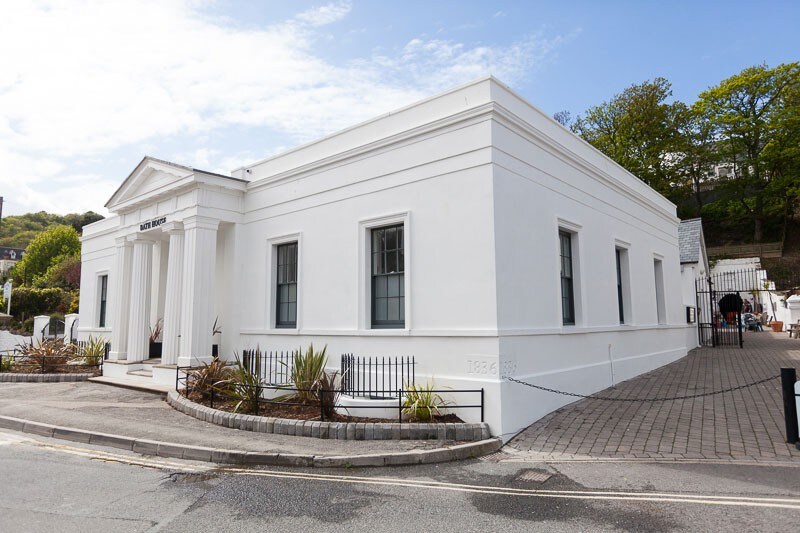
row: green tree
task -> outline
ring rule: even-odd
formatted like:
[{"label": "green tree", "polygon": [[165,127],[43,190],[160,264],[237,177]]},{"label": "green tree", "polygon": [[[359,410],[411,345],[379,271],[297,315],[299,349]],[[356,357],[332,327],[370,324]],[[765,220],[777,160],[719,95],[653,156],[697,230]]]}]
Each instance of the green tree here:
[{"label": "green tree", "polygon": [[49,228],[35,237],[27,247],[25,255],[14,267],[10,273],[16,284],[21,284],[33,281],[45,275],[50,268],[56,266],[65,258],[80,256],[80,240],[77,232],[72,226],[56,225]]},{"label": "green tree", "polygon": [[736,209],[752,222],[754,242],[762,241],[765,220],[772,215],[786,216],[796,195],[797,183],[797,148],[800,107],[797,96],[800,79],[800,64],[795,62],[770,68],[766,64],[750,67],[722,81],[719,85],[700,94],[695,106],[712,124],[720,159],[734,165],[734,179],[725,183],[724,189],[730,203],[737,203]]},{"label": "green tree", "polygon": [[43,212],[22,214],[3,217],[0,223],[0,246],[4,246],[24,249],[38,234],[53,225],[60,224],[71,226],[80,233],[83,226],[102,219],[101,215],[90,211],[82,214],[59,215]]},{"label": "green tree", "polygon": [[672,94],[671,83],[662,77],[627,88],[609,101],[587,110],[584,116],[579,116],[571,126],[572,130],[598,149],[659,192],[673,200],[683,189],[677,185],[685,176],[676,164],[674,155],[682,146],[681,134],[682,122],[687,117],[687,106],[681,102],[668,102]]}]

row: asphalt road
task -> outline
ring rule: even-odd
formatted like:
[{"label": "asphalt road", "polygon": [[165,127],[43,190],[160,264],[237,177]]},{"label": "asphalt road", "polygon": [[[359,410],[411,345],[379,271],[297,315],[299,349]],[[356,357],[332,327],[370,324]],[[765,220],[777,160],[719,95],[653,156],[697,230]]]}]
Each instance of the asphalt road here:
[{"label": "asphalt road", "polygon": [[527,531],[792,531],[800,524],[800,466],[762,466],[604,462],[532,464],[523,462],[480,460],[446,465],[384,469],[327,470],[224,467],[195,462],[144,457],[111,449],[95,448],[0,430],[0,531],[13,532],[244,531]]}]

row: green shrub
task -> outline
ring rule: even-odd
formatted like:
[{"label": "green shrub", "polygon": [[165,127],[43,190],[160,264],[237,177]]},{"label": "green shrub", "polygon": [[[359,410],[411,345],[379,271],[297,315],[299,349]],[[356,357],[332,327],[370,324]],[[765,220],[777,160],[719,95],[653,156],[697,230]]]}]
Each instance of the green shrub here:
[{"label": "green shrub", "polygon": [[32,316],[58,313],[65,313],[69,310],[71,302],[73,298],[73,293],[59,288],[44,288],[14,287],[12,291],[11,310],[13,315],[17,317],[32,317]]},{"label": "green shrub", "polygon": [[98,366],[105,355],[106,341],[103,337],[99,337],[95,338],[90,335],[85,345],[83,345],[79,351],[78,355],[83,358],[84,364]]},{"label": "green shrub", "polygon": [[0,360],[0,372],[10,372],[14,364],[14,360],[10,357],[6,357],[7,353],[1,353],[2,357]]},{"label": "green shrub", "polygon": [[423,422],[430,421],[433,416],[437,416],[441,414],[439,408],[445,406],[446,403],[439,394],[432,392],[434,387],[432,383],[427,383],[424,385],[418,385],[414,384],[406,386],[405,397],[403,404],[403,413],[413,419]]},{"label": "green shrub", "polygon": [[216,357],[209,363],[205,363],[200,367],[187,370],[187,394],[190,399],[197,401],[203,401],[210,398],[212,389],[227,395],[229,391],[227,384],[233,376],[233,368],[225,362]]},{"label": "green shrub", "polygon": [[311,343],[305,353],[300,349],[294,353],[293,363],[290,375],[294,388],[300,389],[293,395],[293,399],[302,403],[315,403],[318,399],[316,391],[319,387],[320,382],[326,377],[325,368],[327,363],[326,346],[320,352],[315,352]]},{"label": "green shrub", "polygon": [[250,371],[242,362],[237,353],[235,364],[232,371],[231,377],[227,380],[215,386],[215,391],[221,392],[231,399],[236,402],[233,411],[235,412],[244,411],[257,414],[262,390],[262,385],[261,378],[255,373]]},{"label": "green shrub", "polygon": [[20,346],[20,350],[23,357],[22,362],[27,365],[31,365],[35,366],[34,370],[44,373],[49,373],[63,370],[63,366],[70,362],[74,357],[74,346],[68,343],[65,343],[63,338],[59,339],[55,339],[35,340],[30,343],[24,343]]},{"label": "green shrub", "polygon": [[338,372],[329,373],[323,372],[322,378],[317,382],[316,391],[315,391],[317,399],[322,405],[325,418],[330,419],[336,414],[336,407],[340,394],[340,382],[338,379]]}]

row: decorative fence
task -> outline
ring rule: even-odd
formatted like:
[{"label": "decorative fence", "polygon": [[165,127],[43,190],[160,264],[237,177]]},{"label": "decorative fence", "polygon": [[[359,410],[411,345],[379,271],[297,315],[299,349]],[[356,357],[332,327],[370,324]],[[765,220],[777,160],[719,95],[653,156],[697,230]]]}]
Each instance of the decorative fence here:
[{"label": "decorative fence", "polygon": [[341,357],[341,387],[342,393],[349,396],[376,399],[396,398],[401,396],[407,388],[415,385],[415,369],[416,363],[413,356],[397,357],[362,357],[344,353]]},{"label": "decorative fence", "polygon": [[45,353],[24,353],[18,348],[0,352],[0,372],[33,373],[46,374],[44,373],[102,372],[103,360],[107,359],[110,348],[110,343],[105,343],[103,356],[89,354],[85,353],[88,343],[82,340],[76,343],[66,344],[66,349],[60,353],[49,355]]},{"label": "decorative fence", "polygon": [[[402,375],[411,380],[405,384],[414,383],[414,357],[385,359],[387,364],[377,367],[386,370],[387,377],[391,367],[393,379],[391,387],[388,381],[379,388],[371,388],[369,379],[377,375],[373,364],[371,374],[367,358],[355,358],[349,354],[343,356],[343,361],[347,358],[349,369],[345,374],[358,377],[367,386],[359,386],[354,378],[345,393],[344,378],[339,387],[327,389],[322,387],[300,388],[285,384],[268,383],[268,379],[275,381],[288,380],[291,368],[286,361],[292,361],[292,352],[259,352],[249,349],[250,354],[243,356],[242,364],[262,377],[257,384],[237,382],[219,386],[210,383],[203,374],[207,367],[199,366],[176,367],[176,391],[189,399],[205,404],[212,408],[235,405],[234,412],[267,416],[273,416],[268,413],[269,406],[301,406],[310,410],[319,409],[319,421],[335,419],[336,408],[348,409],[339,402],[340,394],[351,394],[374,398],[376,393],[393,394],[397,401],[397,422],[403,422],[403,415],[408,409]],[[466,409],[480,410],[480,421],[484,422],[484,409],[485,393],[482,389],[426,389],[425,393],[449,396],[440,409],[450,412]],[[376,405],[359,405],[358,409],[374,409],[387,410],[383,403]],[[453,397],[464,398],[464,403],[448,400]],[[366,371],[359,374],[358,369]]]},{"label": "decorative fence", "polygon": [[291,371],[294,360],[294,351],[269,351],[263,352],[257,348],[242,351],[242,364],[248,371],[256,376],[266,385],[284,385],[290,383],[291,379]]},{"label": "decorative fence", "polygon": [[711,247],[707,248],[707,253],[710,258],[745,258],[749,257],[772,258],[778,258],[782,257],[783,242],[773,242],[767,243],[744,245],[738,245]]}]

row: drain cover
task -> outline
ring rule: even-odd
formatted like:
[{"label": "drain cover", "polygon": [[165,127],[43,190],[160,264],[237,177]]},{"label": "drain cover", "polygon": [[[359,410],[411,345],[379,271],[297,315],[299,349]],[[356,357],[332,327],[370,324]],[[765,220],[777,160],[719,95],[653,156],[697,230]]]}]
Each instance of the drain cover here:
[{"label": "drain cover", "polygon": [[498,462],[503,459],[504,454],[501,450],[496,452],[479,457],[479,460],[486,462]]},{"label": "drain cover", "polygon": [[553,475],[546,472],[528,469],[521,472],[515,479],[517,481],[532,482],[539,483],[543,483],[549,479]]}]

